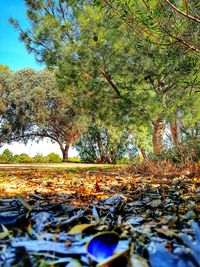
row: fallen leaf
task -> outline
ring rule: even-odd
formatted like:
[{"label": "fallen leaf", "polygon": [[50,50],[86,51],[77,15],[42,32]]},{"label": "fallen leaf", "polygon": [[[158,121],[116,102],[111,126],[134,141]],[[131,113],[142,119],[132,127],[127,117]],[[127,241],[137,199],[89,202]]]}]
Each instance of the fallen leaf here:
[{"label": "fallen leaf", "polygon": [[93,224],[81,224],[74,226],[68,233],[68,234],[73,235],[77,234],[81,234],[85,231],[91,228],[95,227],[95,225]]}]

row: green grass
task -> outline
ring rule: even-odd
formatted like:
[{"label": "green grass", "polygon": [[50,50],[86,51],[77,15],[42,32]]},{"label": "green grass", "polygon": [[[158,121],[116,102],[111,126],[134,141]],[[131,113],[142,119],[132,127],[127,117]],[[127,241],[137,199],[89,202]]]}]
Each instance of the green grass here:
[{"label": "green grass", "polygon": [[64,170],[66,172],[77,173],[81,171],[82,170],[86,171],[86,170],[90,171],[88,170],[94,171],[104,169],[104,170],[109,169],[116,167],[118,166],[116,165],[108,165],[110,166],[104,165],[106,166],[89,166],[91,167],[87,166],[79,167],[80,166],[67,168],[63,167],[59,167],[54,169],[57,170]]},{"label": "green grass", "polygon": [[81,163],[81,159],[77,157],[72,157],[68,159],[68,162],[73,163]]}]

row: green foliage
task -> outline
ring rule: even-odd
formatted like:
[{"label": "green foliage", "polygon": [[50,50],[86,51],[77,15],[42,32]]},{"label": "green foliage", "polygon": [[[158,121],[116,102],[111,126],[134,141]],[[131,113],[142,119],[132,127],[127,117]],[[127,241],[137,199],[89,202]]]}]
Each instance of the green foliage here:
[{"label": "green foliage", "polygon": [[75,163],[80,163],[81,161],[81,159],[77,157],[69,157],[68,162]]},{"label": "green foliage", "polygon": [[[50,153],[49,155],[45,156],[39,153],[37,153],[34,157],[30,157],[28,154],[24,153],[23,153],[19,155],[18,154],[14,155],[13,154],[10,150],[7,149],[6,148],[0,156],[0,162],[3,163],[58,163],[62,162],[62,160],[60,156],[58,154],[54,153]],[[80,159],[76,158],[72,158],[71,157],[70,162],[80,162]]]},{"label": "green foliage", "polygon": [[48,162],[53,163],[58,163],[62,162],[62,160],[58,154],[51,152],[53,153],[48,154],[47,159],[48,157]]},{"label": "green foliage", "polygon": [[[121,0],[105,1],[38,1],[30,0],[26,1],[28,18],[30,22],[30,29],[26,31],[22,30],[18,22],[11,20],[12,24],[19,30],[20,36],[29,51],[34,53],[39,61],[43,61],[50,67],[55,69],[57,81],[47,71],[37,74],[30,70],[23,71],[14,75],[15,79],[11,96],[15,99],[9,114],[11,119],[8,124],[17,125],[19,135],[24,132],[29,133],[29,138],[35,136],[42,138],[47,136],[59,144],[63,154],[63,159],[67,160],[69,144],[74,144],[81,135],[80,141],[77,146],[82,159],[89,161],[114,162],[120,157],[111,155],[115,149],[115,154],[123,155],[125,149],[123,144],[128,145],[125,141],[121,141],[122,133],[127,132],[133,136],[135,144],[144,155],[148,155],[154,148],[154,153],[160,153],[163,149],[164,130],[158,125],[165,127],[166,123],[173,123],[177,117],[187,130],[200,121],[199,107],[200,103],[199,87],[200,83],[199,70],[200,66],[199,55],[199,37],[198,6],[197,1],[166,1],[155,0],[149,1],[137,0],[125,1]],[[97,125],[83,135],[90,123],[101,121],[103,125]],[[55,93],[54,87],[59,87],[64,93]],[[8,134],[10,128],[6,125]]]},{"label": "green foliage", "polygon": [[123,157],[118,160],[117,161],[116,163],[120,165],[128,165],[133,164],[138,161],[138,157],[136,155],[133,157]]},{"label": "green foliage", "polygon": [[15,158],[17,164],[18,163],[33,163],[33,159],[27,154],[26,153],[22,153]]},{"label": "green foliage", "polygon": [[13,153],[8,149],[5,149],[1,155],[0,156],[0,162],[3,163],[10,163],[14,161]]},{"label": "green foliage", "polygon": [[13,156],[13,163],[20,163],[20,155],[16,154]]},{"label": "green foliage", "polygon": [[43,156],[43,154],[37,153],[33,158],[34,163],[48,163],[49,161],[49,157],[47,156]]},{"label": "green foliage", "polygon": [[16,140],[25,142],[26,143],[28,139],[37,140],[47,137],[52,141],[58,143],[65,159],[67,151],[70,145],[76,141],[79,136],[87,127],[87,118],[81,108],[76,108],[72,100],[69,96],[58,91],[58,87],[54,73],[47,70],[39,71],[35,71],[31,69],[26,69],[10,73],[0,72],[0,85],[2,84],[2,94],[0,86],[0,94],[2,96],[2,100],[0,100],[0,120],[1,118],[1,109],[3,122],[0,128],[0,136],[4,137],[7,142]]},{"label": "green foliage", "polygon": [[112,127],[107,128],[105,125],[100,125],[94,124],[89,127],[87,133],[83,134],[76,145],[76,148],[82,161],[86,162],[107,163],[116,163],[120,159],[128,152],[128,148],[129,144],[128,134],[124,132],[120,132],[120,130],[116,128]]},{"label": "green foliage", "polygon": [[129,29],[134,29],[135,34],[141,39],[146,39],[147,42],[150,42],[159,46],[178,46],[180,50],[185,49],[186,51],[191,50],[191,51],[200,52],[199,41],[200,30],[199,29],[200,22],[199,15],[199,5],[198,0],[190,1],[178,0],[180,1],[156,0],[147,1],[139,0],[126,1],[122,0],[113,0],[112,2],[106,1],[94,1],[96,5],[103,7],[108,14],[116,19],[119,19],[126,24]]},{"label": "green foliage", "polygon": [[7,71],[9,69],[8,66],[0,64],[0,72],[3,71]]},{"label": "green foliage", "polygon": [[7,137],[4,131],[1,130],[2,128],[6,128],[8,133],[11,129],[10,125],[6,120],[6,116],[8,112],[10,103],[10,94],[12,90],[11,89],[9,85],[10,85],[12,73],[11,71],[6,69],[4,65],[3,67],[1,64],[2,70],[0,71],[0,146],[1,146],[7,141]]},{"label": "green foliage", "polygon": [[[43,154],[37,153],[33,158],[34,163],[58,163],[62,162],[62,160],[60,156],[58,154],[54,153],[50,153],[49,155],[45,156]],[[80,158],[74,157],[68,159],[68,162],[76,163],[80,163]]]}]

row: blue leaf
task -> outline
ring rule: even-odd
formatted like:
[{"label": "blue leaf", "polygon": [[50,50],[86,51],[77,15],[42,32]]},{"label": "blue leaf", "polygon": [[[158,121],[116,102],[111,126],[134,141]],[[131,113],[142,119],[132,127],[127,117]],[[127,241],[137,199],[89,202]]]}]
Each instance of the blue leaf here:
[{"label": "blue leaf", "polygon": [[116,248],[119,241],[119,237],[116,233],[110,232],[104,232],[106,233],[102,233],[95,236],[91,239],[87,247],[87,250],[90,257],[94,260],[98,262],[99,262],[113,255],[115,248]]},{"label": "blue leaf", "polygon": [[153,243],[151,245],[151,249],[149,249],[149,260],[152,267],[177,267],[177,258],[172,254],[164,247],[159,244]]},{"label": "blue leaf", "polygon": [[0,224],[6,225],[10,225],[16,222],[18,218],[18,215],[14,214],[13,214],[10,212],[3,212],[5,213],[1,213],[0,216]]},{"label": "blue leaf", "polygon": [[190,248],[192,256],[193,256],[196,261],[199,265],[200,267],[200,229],[198,225],[199,224],[193,221],[192,224],[192,225],[194,232],[194,237],[195,239],[193,243],[191,239],[190,239],[188,235],[184,234],[182,234],[182,238],[185,244]]}]

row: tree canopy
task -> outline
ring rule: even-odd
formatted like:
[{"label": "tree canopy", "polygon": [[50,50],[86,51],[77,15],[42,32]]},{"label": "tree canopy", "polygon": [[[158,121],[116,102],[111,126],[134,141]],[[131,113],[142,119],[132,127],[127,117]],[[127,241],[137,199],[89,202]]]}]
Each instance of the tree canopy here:
[{"label": "tree canopy", "polygon": [[107,126],[119,127],[120,131],[126,130],[134,136],[136,144],[143,154],[149,153],[152,146],[155,154],[161,154],[165,149],[165,139],[166,127],[170,124],[171,136],[176,147],[181,141],[180,137],[182,133],[181,121],[190,120],[190,127],[199,123],[199,86],[200,82],[199,71],[199,10],[197,1],[163,1],[157,0],[153,1],[124,1],[118,0],[110,1],[98,0],[90,1],[84,0],[68,1],[26,0],[27,14],[31,26],[26,30],[21,28],[20,24],[14,19],[9,20],[18,29],[21,39],[25,44],[29,52],[34,53],[38,61],[45,62],[49,68],[53,68],[57,78],[58,87],[67,95],[76,110],[84,110],[92,121],[100,119]]},{"label": "tree canopy", "polygon": [[26,142],[28,139],[49,138],[54,142],[58,143],[62,152],[64,160],[68,160],[68,151],[71,144],[76,141],[79,136],[87,127],[87,120],[82,111],[78,107],[74,108],[70,98],[65,94],[61,93],[58,89],[54,73],[47,70],[41,71],[35,71],[31,69],[26,69],[15,72],[0,73],[0,80],[3,90],[9,94],[6,99],[2,94],[2,102],[8,100],[7,104],[2,105],[2,115],[1,136],[4,136],[7,142],[17,140]]}]

